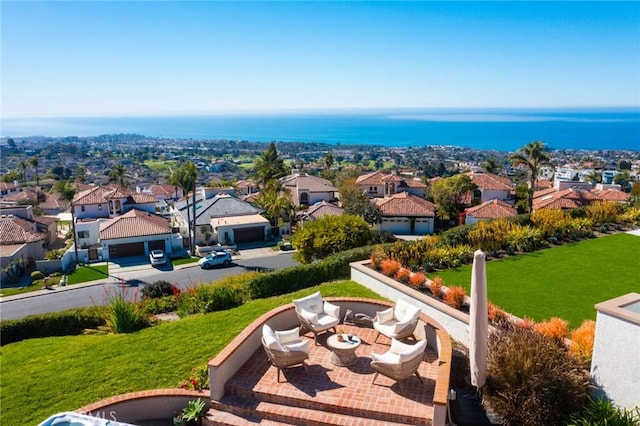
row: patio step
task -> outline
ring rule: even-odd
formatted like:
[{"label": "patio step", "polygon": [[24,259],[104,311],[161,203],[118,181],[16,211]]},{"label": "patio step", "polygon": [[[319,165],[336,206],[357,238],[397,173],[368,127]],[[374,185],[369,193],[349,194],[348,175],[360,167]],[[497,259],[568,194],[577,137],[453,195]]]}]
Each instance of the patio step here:
[{"label": "patio step", "polygon": [[[220,401],[212,401],[211,406],[216,412],[215,421],[231,421],[228,423],[211,423],[222,425],[250,425],[257,424],[261,425],[276,424],[311,426],[337,426],[344,425],[377,426],[381,424],[381,419],[366,418],[353,415],[336,413],[315,408],[307,408],[258,400],[247,396],[227,395]],[[417,423],[399,423],[384,421],[386,426],[398,426]],[[224,414],[228,415],[226,420]]]},{"label": "patio step", "polygon": [[[239,397],[251,401],[257,401],[261,403],[267,403],[282,407],[292,407],[294,411],[303,410],[308,410],[312,412],[329,413],[348,416],[359,420],[364,419],[369,419],[374,422],[368,424],[379,424],[382,422],[393,425],[400,424],[423,425],[429,425],[431,422],[423,417],[414,417],[407,415],[394,413],[393,410],[381,412],[376,410],[360,409],[325,403],[287,396],[280,396],[269,393],[265,393],[234,386],[228,384],[226,387],[227,393],[223,399],[234,397]],[[333,423],[318,423],[321,424],[335,424]]]}]

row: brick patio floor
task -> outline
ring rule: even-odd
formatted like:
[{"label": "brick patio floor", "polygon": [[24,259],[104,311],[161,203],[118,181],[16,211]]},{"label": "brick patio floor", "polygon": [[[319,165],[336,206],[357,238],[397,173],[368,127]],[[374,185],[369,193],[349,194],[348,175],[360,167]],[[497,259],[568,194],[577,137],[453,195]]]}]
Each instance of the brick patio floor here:
[{"label": "brick patio floor", "polygon": [[370,366],[370,352],[383,353],[389,349],[390,340],[381,335],[377,343],[373,343],[376,332],[372,329],[341,325],[340,328],[359,337],[363,343],[356,349],[357,363],[350,367],[337,367],[330,362],[331,351],[327,347],[326,340],[332,333],[324,333],[318,336],[318,346],[313,345],[313,335],[309,333],[303,337],[309,339],[311,350],[307,373],[302,366],[284,370],[281,375],[281,382],[277,383],[277,369],[269,364],[264,350],[260,347],[243,367],[227,382],[226,391],[229,398],[244,396],[256,400],[304,409],[320,410],[326,413],[338,413],[357,417],[409,424],[430,424],[433,417],[433,399],[438,361],[437,354],[429,348],[425,353],[424,360],[418,371],[424,383],[413,376],[405,381],[405,393],[403,394],[398,383],[380,374],[373,385],[372,380],[375,372]]}]

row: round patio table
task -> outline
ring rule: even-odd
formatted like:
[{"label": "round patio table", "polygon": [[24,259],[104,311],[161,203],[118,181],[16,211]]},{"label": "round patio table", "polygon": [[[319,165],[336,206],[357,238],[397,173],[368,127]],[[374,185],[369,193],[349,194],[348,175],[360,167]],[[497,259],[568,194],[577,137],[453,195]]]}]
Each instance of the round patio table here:
[{"label": "round patio table", "polygon": [[330,359],[332,364],[343,367],[354,365],[357,361],[357,357],[355,353],[356,349],[361,345],[361,339],[354,335],[351,335],[351,339],[348,341],[345,333],[344,337],[344,341],[338,341],[338,334],[334,334],[327,339],[327,345],[332,351]]}]

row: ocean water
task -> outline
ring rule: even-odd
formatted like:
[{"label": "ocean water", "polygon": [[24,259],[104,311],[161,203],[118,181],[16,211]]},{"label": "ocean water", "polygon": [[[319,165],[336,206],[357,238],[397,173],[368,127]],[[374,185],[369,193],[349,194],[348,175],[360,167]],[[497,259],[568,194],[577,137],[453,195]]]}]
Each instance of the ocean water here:
[{"label": "ocean water", "polygon": [[178,116],[50,118],[1,118],[0,134],[5,137],[44,136],[90,136],[113,133],[135,133],[147,136],[188,139],[218,139],[255,141],[312,142],[347,145],[354,144],[377,145],[396,147],[433,145],[450,145],[511,152],[533,140],[543,140],[549,148],[560,149],[610,150],[640,150],[640,109],[621,109],[579,110],[421,110],[365,112],[354,112]]}]

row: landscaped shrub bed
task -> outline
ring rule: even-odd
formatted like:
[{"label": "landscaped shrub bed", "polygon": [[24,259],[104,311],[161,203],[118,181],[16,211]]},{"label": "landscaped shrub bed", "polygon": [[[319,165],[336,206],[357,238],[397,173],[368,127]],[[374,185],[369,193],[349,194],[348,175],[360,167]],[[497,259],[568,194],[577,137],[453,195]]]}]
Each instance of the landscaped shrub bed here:
[{"label": "landscaped shrub bed", "polygon": [[87,308],[77,308],[59,312],[50,313],[28,316],[21,319],[11,320],[7,320],[0,322],[0,326],[1,344],[4,345],[26,339],[54,336],[75,335],[80,334],[86,329],[92,329],[106,325],[106,307],[89,307]]}]

